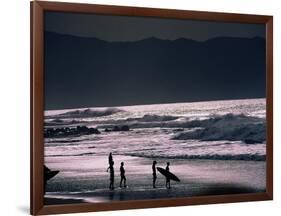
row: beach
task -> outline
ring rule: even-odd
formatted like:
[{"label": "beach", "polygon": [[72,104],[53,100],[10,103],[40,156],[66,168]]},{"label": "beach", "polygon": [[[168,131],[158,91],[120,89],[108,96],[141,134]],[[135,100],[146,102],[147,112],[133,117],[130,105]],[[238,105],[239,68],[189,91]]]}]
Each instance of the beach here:
[{"label": "beach", "polygon": [[[50,168],[56,170],[60,170],[60,174],[48,182],[45,198],[45,204],[63,204],[81,202],[93,203],[115,201],[151,199],[173,198],[199,196],[206,195],[215,195],[248,193],[265,192],[265,161],[205,160],[197,160],[175,159],[171,160],[161,159],[151,159],[147,158],[118,155],[114,155],[115,167],[115,190],[109,190],[109,173],[106,172],[107,166],[107,155],[103,156],[63,157],[52,158],[52,160],[46,160],[46,165]],[[166,189],[165,184],[165,178],[158,171],[157,175],[156,188],[152,188],[152,164],[153,160],[157,160],[157,167],[165,167],[167,161],[171,161],[170,170],[180,178],[181,182],[171,182],[171,189]],[[121,161],[125,162],[126,175],[128,188],[119,188],[120,175],[119,170]]]},{"label": "beach", "polygon": [[[155,199],[245,193],[253,193],[265,191],[266,185],[266,146],[265,99],[247,99],[243,100],[215,101],[184,103],[162,104],[95,108],[97,107],[66,110],[54,110],[45,112],[45,127],[44,131],[45,141],[45,164],[49,169],[60,171],[57,175],[48,181],[46,186],[45,203],[49,205],[82,202],[92,203],[129,200]],[[166,168],[166,162],[170,162],[170,171],[179,178],[180,182],[171,182],[171,189],[166,189],[164,176],[157,171],[156,189],[152,187],[152,164],[154,160],[158,161],[156,167]],[[113,154],[115,179],[114,190],[109,190],[110,174],[107,170],[109,163],[109,152]],[[124,162],[128,188],[119,188],[121,162]]]}]

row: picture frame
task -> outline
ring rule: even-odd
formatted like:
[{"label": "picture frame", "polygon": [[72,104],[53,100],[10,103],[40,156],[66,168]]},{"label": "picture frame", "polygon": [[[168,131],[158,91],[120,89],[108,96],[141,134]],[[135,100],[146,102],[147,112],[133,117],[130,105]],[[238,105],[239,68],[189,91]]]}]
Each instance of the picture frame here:
[{"label": "picture frame", "polygon": [[[30,60],[31,70],[31,96],[31,112],[31,122],[30,169],[30,212],[32,215],[43,214],[54,214],[117,210],[147,208],[208,204],[254,201],[273,200],[273,18],[272,16],[209,12],[167,9],[115,6],[87,4],[38,1],[32,1],[30,13],[31,21],[31,31],[30,48],[31,56]],[[159,18],[201,21],[210,21],[231,23],[260,24],[265,25],[266,59],[265,58],[266,72],[266,172],[266,192],[201,196],[157,199],[118,201],[99,203],[81,203],[50,205],[44,205],[44,108],[45,106],[44,95],[44,17],[46,11],[105,15],[135,17]]]}]

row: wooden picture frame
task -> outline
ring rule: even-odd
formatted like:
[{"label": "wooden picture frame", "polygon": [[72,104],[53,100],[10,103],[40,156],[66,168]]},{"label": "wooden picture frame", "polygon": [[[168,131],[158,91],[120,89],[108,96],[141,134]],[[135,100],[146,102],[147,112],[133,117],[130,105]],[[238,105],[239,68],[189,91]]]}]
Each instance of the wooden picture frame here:
[{"label": "wooden picture frame", "polygon": [[[31,214],[35,215],[40,214],[53,214],[115,210],[177,206],[238,202],[268,200],[273,200],[273,17],[271,16],[208,12],[177,10],[146,8],[84,4],[53,2],[35,1],[31,3],[31,64],[31,129],[31,146],[30,170],[31,168],[30,198]],[[198,196],[192,197],[165,199],[124,201],[92,204],[88,203],[60,205],[44,205],[43,191],[44,189],[43,177],[44,173],[44,83],[44,11],[50,11],[80,13],[90,13],[108,15],[112,15],[133,16],[198,20],[228,22],[262,24],[266,25],[266,127],[266,192],[223,195]]]}]

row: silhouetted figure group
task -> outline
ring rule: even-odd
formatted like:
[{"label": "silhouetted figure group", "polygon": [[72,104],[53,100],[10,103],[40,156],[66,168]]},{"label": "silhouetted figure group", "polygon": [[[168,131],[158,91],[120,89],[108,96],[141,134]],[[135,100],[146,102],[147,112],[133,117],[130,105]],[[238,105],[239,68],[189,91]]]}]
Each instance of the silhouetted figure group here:
[{"label": "silhouetted figure group", "polygon": [[[153,179],[153,188],[156,188],[156,181],[157,177],[156,172],[156,167],[157,161],[153,161],[152,169]],[[170,184],[170,180],[169,176],[165,176],[166,178],[166,188],[170,189],[171,188]],[[169,168],[170,164],[171,163],[167,162],[166,171],[170,172]]]},{"label": "silhouetted figure group", "polygon": [[[110,190],[114,190],[114,163],[112,153],[110,152],[108,159],[109,166],[107,169],[107,173],[109,169],[110,171],[110,181],[109,188]],[[124,162],[121,162],[120,169],[120,178],[121,176],[120,184],[120,188],[122,188],[122,182],[125,189],[127,187],[126,180],[127,180],[125,174]],[[156,188],[156,178],[157,180],[156,167],[157,161],[153,161],[152,167],[153,183],[153,188]],[[170,183],[170,179],[168,176],[164,176],[166,177],[166,188],[170,189],[171,187]],[[168,171],[169,173],[170,169],[169,168],[170,164],[171,163],[167,162],[166,171]]]},{"label": "silhouetted figure group", "polygon": [[[109,166],[107,169],[107,173],[109,169],[110,171],[110,180],[109,189],[114,190],[114,163],[112,155],[112,153],[110,153],[108,158]],[[122,182],[125,188],[126,186],[127,188],[126,181],[125,170],[124,166],[124,162],[121,162],[120,171],[121,180],[120,181],[120,189],[122,186]]]}]

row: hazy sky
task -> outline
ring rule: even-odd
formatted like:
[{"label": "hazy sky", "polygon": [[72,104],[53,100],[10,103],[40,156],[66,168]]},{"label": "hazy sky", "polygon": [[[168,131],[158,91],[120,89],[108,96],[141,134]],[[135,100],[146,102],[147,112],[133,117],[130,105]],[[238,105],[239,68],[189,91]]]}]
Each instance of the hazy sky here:
[{"label": "hazy sky", "polygon": [[99,15],[74,13],[50,12],[46,12],[45,17],[45,30],[65,34],[69,34],[77,36],[90,37],[94,37],[109,41],[135,41],[150,37],[156,37],[162,39],[166,39],[173,40],[179,38],[189,38],[199,41],[203,41],[211,38],[224,36],[239,37],[253,37],[257,36],[261,37],[265,37],[265,26],[261,24],[250,24],[232,23],[216,22],[198,21],[158,18],[136,17]]},{"label": "hazy sky", "polygon": [[[46,12],[45,21],[44,73],[45,101],[45,109],[59,109],[98,106],[120,106],[142,104],[166,103],[228,99],[257,98],[265,96],[265,38],[265,25],[213,22],[152,18],[96,15],[55,12]],[[181,40],[171,41],[179,38],[186,38]]]}]

